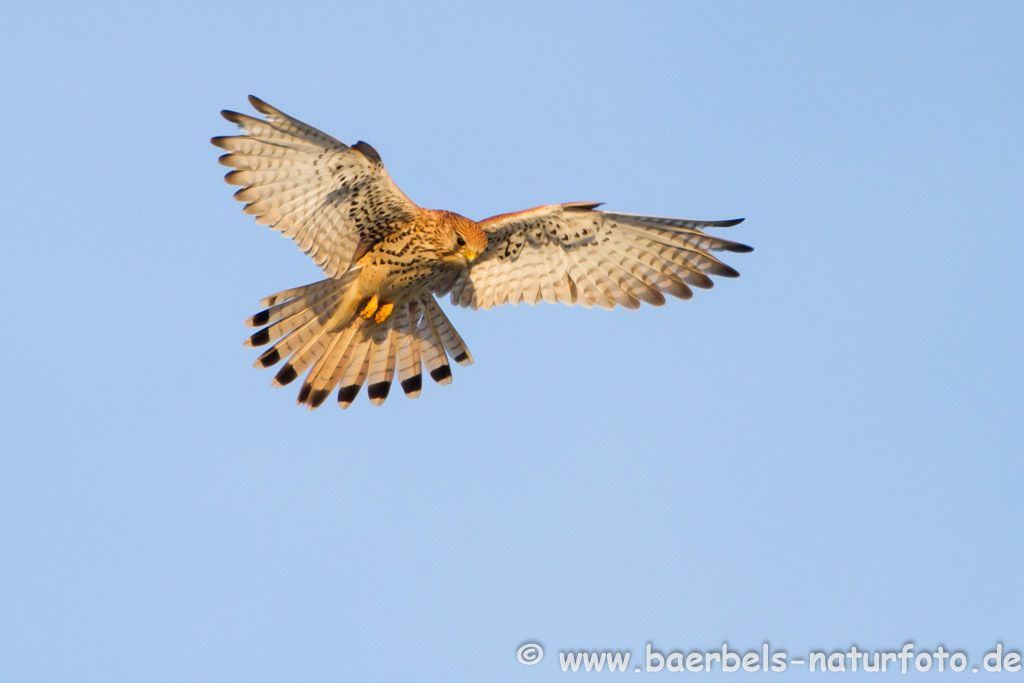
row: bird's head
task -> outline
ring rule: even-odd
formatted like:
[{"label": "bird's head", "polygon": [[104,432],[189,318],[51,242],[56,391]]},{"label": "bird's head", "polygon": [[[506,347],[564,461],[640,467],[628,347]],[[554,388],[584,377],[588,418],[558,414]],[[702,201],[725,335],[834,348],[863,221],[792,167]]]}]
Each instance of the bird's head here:
[{"label": "bird's head", "polygon": [[442,231],[444,243],[440,250],[443,259],[451,265],[460,266],[469,265],[483,253],[487,246],[487,238],[485,233],[475,222],[457,214],[448,213],[444,222],[447,229]]}]

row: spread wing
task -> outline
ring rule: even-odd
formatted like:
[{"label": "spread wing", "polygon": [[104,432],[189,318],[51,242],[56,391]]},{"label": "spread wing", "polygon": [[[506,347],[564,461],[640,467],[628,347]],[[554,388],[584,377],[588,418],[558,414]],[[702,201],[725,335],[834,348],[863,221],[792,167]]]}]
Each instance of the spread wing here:
[{"label": "spread wing", "polygon": [[543,206],[520,212],[492,217],[479,223],[488,235],[488,248],[471,267],[436,284],[436,294],[450,293],[453,304],[486,309],[507,303],[558,302],[588,306],[638,308],[641,302],[662,305],[665,293],[688,300],[694,287],[709,288],[714,284],[709,276],[737,277],[739,273],[712,255],[712,251],[750,252],[751,247],[704,234],[703,229],[733,226],[744,220],[700,221],[594,211],[599,204],[579,203]]},{"label": "spread wing", "polygon": [[243,212],[256,216],[257,223],[268,225],[294,240],[330,278],[340,275],[376,241],[419,213],[420,209],[399,190],[385,170],[379,155],[370,145],[361,141],[350,146],[274,108],[256,97],[249,96],[250,104],[267,117],[263,120],[231,111],[222,111],[224,118],[239,125],[244,135],[212,138],[211,143],[229,152],[219,158],[221,163],[234,169],[225,176],[226,183],[241,186],[234,198],[247,203]]}]

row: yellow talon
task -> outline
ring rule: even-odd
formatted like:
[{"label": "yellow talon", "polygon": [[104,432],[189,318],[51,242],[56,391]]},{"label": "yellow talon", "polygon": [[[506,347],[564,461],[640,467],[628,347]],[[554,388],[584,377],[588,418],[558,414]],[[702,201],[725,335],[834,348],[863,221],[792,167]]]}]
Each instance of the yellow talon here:
[{"label": "yellow talon", "polygon": [[373,317],[378,308],[378,297],[375,293],[368,301],[363,309],[360,313],[361,317],[367,320]]},{"label": "yellow talon", "polygon": [[382,305],[381,305],[377,311],[374,319],[376,323],[381,323],[385,321],[390,315],[392,311],[393,307],[393,303],[387,303]]}]

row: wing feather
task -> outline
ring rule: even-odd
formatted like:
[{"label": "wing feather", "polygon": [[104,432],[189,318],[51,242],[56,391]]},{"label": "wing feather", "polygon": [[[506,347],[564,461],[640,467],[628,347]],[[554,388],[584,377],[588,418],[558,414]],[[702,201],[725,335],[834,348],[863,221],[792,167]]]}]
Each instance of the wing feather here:
[{"label": "wing feather", "polygon": [[709,276],[737,277],[737,272],[710,253],[714,251],[747,252],[753,250],[745,245],[706,234],[705,229],[731,227],[743,220],[705,221],[596,211],[597,203],[543,206],[517,213],[496,216],[479,223],[488,235],[488,248],[468,270],[434,288],[439,294],[450,293],[453,304],[485,309],[506,303],[517,304],[543,301],[590,306],[636,308],[642,304],[663,305],[666,294],[684,299],[692,296],[692,287],[709,288],[714,284]]},{"label": "wing feather", "polygon": [[267,118],[261,119],[231,111],[222,112],[223,117],[242,128],[243,135],[215,137],[210,142],[228,152],[219,162],[234,169],[225,176],[226,182],[240,187],[234,197],[247,204],[242,211],[254,216],[257,223],[271,226],[296,242],[329,277],[336,277],[348,269],[363,247],[378,240],[401,224],[418,216],[421,210],[401,192],[388,175],[375,150],[364,142],[349,146],[313,127],[289,116],[257,98],[250,96],[251,105]]}]

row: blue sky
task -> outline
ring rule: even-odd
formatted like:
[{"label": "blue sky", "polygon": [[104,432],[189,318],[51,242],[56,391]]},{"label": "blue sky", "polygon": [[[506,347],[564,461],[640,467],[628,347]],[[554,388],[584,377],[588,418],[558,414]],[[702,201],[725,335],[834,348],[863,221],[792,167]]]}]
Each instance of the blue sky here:
[{"label": "blue sky", "polygon": [[[252,3],[217,6],[188,2],[8,8],[3,42],[5,247],[0,279],[7,294],[2,352],[7,361],[0,508],[0,681],[561,680],[559,650],[713,649],[811,651],[945,647],[965,651],[974,667],[997,642],[1024,649],[1021,306],[1024,67],[1020,3],[542,3],[488,4]],[[478,312],[445,308],[477,359],[447,387],[427,386],[421,398],[307,412],[253,368],[242,323],[266,294],[319,279],[317,268],[289,242],[241,214],[208,139],[233,132],[217,111],[246,108],[250,92],[346,141],[371,141],[399,186],[417,203],[478,218],[555,201],[604,201],[611,210],[709,219],[748,218],[724,234],[757,248],[727,259],[743,276],[662,308],[610,312],[541,305]],[[548,653],[531,668],[516,662],[516,649],[529,640]]]}]

